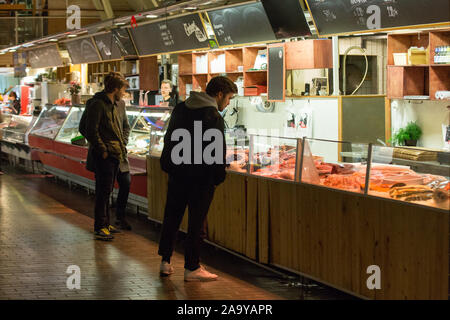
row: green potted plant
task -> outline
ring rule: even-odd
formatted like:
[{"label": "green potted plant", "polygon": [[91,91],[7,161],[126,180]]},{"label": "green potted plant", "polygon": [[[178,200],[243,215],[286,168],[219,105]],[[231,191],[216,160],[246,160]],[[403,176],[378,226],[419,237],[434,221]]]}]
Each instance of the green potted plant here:
[{"label": "green potted plant", "polygon": [[416,122],[409,122],[405,128],[400,128],[398,132],[393,136],[392,141],[395,145],[406,146],[416,146],[418,141],[422,135],[422,131],[420,127],[418,126]]}]

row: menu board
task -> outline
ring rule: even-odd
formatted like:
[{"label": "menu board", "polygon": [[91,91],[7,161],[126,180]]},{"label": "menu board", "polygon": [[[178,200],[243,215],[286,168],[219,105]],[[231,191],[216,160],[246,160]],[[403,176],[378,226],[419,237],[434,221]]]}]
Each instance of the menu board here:
[{"label": "menu board", "polygon": [[140,56],[189,50],[198,49],[205,49],[209,47],[208,37],[203,27],[203,24],[198,14],[192,14],[176,18],[143,25],[129,29]]},{"label": "menu board", "polygon": [[113,35],[110,33],[106,33],[94,36],[95,42],[103,60],[114,60],[121,59],[122,56],[119,48],[116,43],[113,39]]},{"label": "menu board", "polygon": [[285,72],[284,74],[285,66],[285,59],[284,44],[279,46],[269,46],[268,51],[268,61],[269,59],[268,68],[268,101],[285,101]]},{"label": "menu board", "polygon": [[137,55],[135,48],[130,37],[127,29],[115,29],[113,30],[112,31],[113,41],[115,42],[121,53],[121,56],[133,56]]},{"label": "menu board", "polygon": [[226,46],[276,40],[276,38],[262,4],[258,2],[248,4],[235,6],[216,10],[209,11],[207,12],[217,39],[220,46]]},{"label": "menu board", "polygon": [[80,64],[84,63],[97,62],[101,60],[96,48],[91,37],[87,37],[85,38],[79,39],[72,41],[66,42],[66,46],[70,56],[72,64]]},{"label": "menu board", "polygon": [[283,0],[282,5],[280,5],[280,0],[262,0],[262,3],[271,25],[277,39],[291,38],[311,35],[310,29],[299,1],[297,0]]},{"label": "menu board", "polygon": [[30,50],[27,51],[28,62],[32,68],[40,68],[53,67],[62,66],[63,63],[56,44],[54,44]]},{"label": "menu board", "polygon": [[385,29],[397,27],[402,27],[446,22],[450,21],[450,0],[435,0],[431,1],[421,0],[306,0],[318,31],[321,36],[326,35]]}]

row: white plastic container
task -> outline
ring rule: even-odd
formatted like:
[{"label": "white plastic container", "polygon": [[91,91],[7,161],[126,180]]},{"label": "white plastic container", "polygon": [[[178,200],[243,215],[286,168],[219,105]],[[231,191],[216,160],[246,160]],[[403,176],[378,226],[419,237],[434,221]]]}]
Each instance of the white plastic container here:
[{"label": "white plastic container", "polygon": [[393,53],[394,59],[394,65],[407,65],[407,53]]}]

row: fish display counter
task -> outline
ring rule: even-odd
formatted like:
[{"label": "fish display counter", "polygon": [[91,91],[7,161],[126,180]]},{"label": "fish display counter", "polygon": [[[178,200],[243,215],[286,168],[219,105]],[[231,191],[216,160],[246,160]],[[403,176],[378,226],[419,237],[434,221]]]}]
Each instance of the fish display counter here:
[{"label": "fish display counter", "polygon": [[[433,161],[433,166],[417,166],[424,159],[408,158],[408,148],[304,138],[272,137],[245,134],[240,138],[227,136],[227,179],[216,190],[208,215],[207,240],[260,263],[274,266],[300,274],[359,297],[371,299],[448,299],[449,287],[449,224],[450,194],[448,153],[428,153],[425,160]],[[147,155],[149,218],[162,223],[167,189],[167,175],[160,169],[159,154]],[[369,277],[368,268],[375,265],[381,269],[381,289],[373,290],[366,285]],[[180,230],[187,230],[186,214]],[[158,149],[162,149],[163,140],[158,139]]]}]

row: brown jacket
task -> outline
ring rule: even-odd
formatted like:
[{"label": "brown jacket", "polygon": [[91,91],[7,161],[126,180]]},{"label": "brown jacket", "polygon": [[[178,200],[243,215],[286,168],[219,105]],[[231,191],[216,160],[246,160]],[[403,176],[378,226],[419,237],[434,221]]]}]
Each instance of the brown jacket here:
[{"label": "brown jacket", "polygon": [[[87,101],[85,111],[80,122],[80,130],[89,143],[89,149],[87,161],[87,169],[91,171],[95,171],[95,156],[100,157],[106,151],[110,157],[117,159],[120,163],[127,162],[127,157],[126,142],[122,133],[119,115],[119,111],[116,103],[112,103],[104,91],[96,93],[94,97]],[[81,124],[84,124],[84,128],[81,128]]]}]

